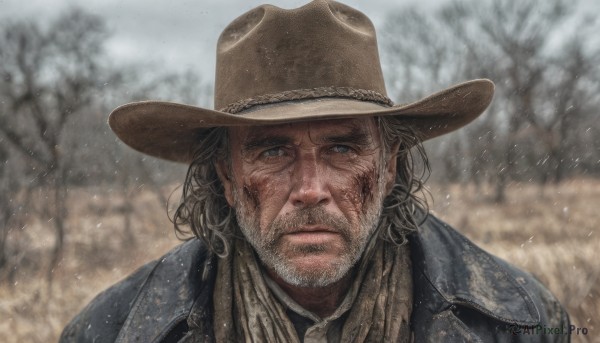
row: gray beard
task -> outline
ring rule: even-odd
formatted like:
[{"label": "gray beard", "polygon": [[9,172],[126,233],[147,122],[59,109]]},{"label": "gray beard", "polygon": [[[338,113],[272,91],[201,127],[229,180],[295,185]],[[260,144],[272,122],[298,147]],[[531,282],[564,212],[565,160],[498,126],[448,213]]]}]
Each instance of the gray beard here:
[{"label": "gray beard", "polygon": [[[378,226],[383,204],[383,182],[379,179],[379,192],[373,199],[361,216],[358,230],[353,230],[347,219],[341,216],[335,216],[326,212],[322,207],[305,208],[282,218],[276,218],[268,227],[265,233],[261,233],[259,221],[254,210],[248,208],[247,203],[238,198],[238,193],[234,191],[234,198],[237,221],[241,231],[257,253],[262,263],[268,268],[272,270],[284,281],[288,284],[299,287],[324,287],[341,280],[354,266],[360,259],[364,252],[367,244]],[[280,251],[282,234],[287,227],[296,227],[316,223],[322,224],[336,228],[340,233],[347,248],[344,252],[336,261],[332,261],[326,268],[313,268],[305,270],[296,267],[285,258]],[[318,245],[298,246],[296,251],[307,254],[316,253],[324,248]],[[351,232],[357,232],[354,236]]]}]

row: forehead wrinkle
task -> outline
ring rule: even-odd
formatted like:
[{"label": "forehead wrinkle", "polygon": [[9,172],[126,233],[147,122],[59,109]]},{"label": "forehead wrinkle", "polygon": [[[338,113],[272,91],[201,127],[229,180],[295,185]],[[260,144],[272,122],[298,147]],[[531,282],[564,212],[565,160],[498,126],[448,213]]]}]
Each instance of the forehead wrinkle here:
[{"label": "forehead wrinkle", "polygon": [[372,129],[378,128],[368,125],[370,121],[352,119],[348,120],[339,120],[312,121],[292,124],[292,123],[251,127],[247,130],[245,135],[235,135],[239,137],[240,147],[243,151],[251,151],[257,148],[279,145],[291,145],[295,143],[298,132],[307,134],[310,142],[318,144],[345,143],[351,143],[364,146],[372,145],[377,140]]},{"label": "forehead wrinkle", "polygon": [[319,139],[320,142],[327,143],[352,143],[356,144],[360,146],[367,146],[371,144],[373,138],[369,134],[358,128],[353,128],[350,132],[346,133],[336,133],[329,135],[325,135]]},{"label": "forehead wrinkle", "polygon": [[317,128],[313,131],[311,128],[311,124],[313,125],[318,123],[309,123],[308,132],[309,138],[311,142],[320,143],[352,143],[363,146],[369,146],[373,141],[373,135],[368,126],[363,121],[351,120],[337,120],[334,126],[330,129],[326,130],[323,132]]},{"label": "forehead wrinkle", "polygon": [[292,139],[289,137],[276,134],[272,136],[270,135],[258,136],[260,135],[255,135],[245,140],[242,144],[242,151],[249,151],[253,150],[257,148],[273,146],[280,145],[288,145],[292,143]]}]

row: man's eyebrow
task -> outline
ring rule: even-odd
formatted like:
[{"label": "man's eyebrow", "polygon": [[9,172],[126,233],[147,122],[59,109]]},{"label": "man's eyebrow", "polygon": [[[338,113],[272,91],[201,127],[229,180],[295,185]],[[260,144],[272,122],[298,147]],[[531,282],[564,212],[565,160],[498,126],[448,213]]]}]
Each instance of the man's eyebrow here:
[{"label": "man's eyebrow", "polygon": [[353,128],[350,132],[326,136],[321,139],[324,143],[350,143],[355,144],[359,146],[369,146],[372,142],[372,137],[368,133],[363,130],[359,128]]},{"label": "man's eyebrow", "polygon": [[[347,143],[355,144],[359,146],[369,146],[372,142],[372,137],[364,129],[357,127],[353,127],[350,131],[346,132],[334,133],[327,135],[325,135],[317,139],[319,143],[332,144],[338,144]],[[256,134],[252,134],[247,137],[246,141],[242,143],[241,151],[250,152],[262,148],[276,146],[293,144],[293,139],[289,136],[273,134],[267,135],[258,133]]]},{"label": "man's eyebrow", "polygon": [[242,151],[252,151],[260,148],[267,147],[282,145],[287,145],[292,143],[292,138],[284,136],[271,135],[269,136],[250,136],[242,145]]}]

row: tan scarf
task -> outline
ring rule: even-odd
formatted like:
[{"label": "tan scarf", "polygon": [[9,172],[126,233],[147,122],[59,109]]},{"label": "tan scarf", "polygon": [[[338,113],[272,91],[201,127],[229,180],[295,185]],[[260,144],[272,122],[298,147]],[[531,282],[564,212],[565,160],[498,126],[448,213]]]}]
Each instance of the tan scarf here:
[{"label": "tan scarf", "polygon": [[[344,325],[341,342],[408,342],[410,338],[409,324],[412,305],[412,273],[408,246],[395,247],[376,238],[368,247],[353,285],[356,296]],[[300,342],[293,324],[287,316],[285,308],[271,293],[264,280],[253,250],[246,241],[237,240],[231,254],[218,262],[217,277],[213,295],[214,307],[214,334],[217,342]],[[192,335],[187,335],[189,341],[196,341]]]}]

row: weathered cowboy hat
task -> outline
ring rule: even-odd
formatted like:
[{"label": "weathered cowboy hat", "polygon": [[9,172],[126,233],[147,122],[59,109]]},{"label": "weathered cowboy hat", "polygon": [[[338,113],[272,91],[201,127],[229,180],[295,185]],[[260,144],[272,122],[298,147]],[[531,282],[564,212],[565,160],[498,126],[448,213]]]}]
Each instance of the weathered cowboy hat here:
[{"label": "weathered cowboy hat", "polygon": [[219,126],[264,125],[309,120],[374,116],[400,116],[420,131],[424,139],[429,139],[457,129],[472,121],[486,109],[492,98],[494,86],[490,80],[475,80],[456,85],[415,102],[395,107],[387,97],[378,54],[375,31],[371,21],[362,13],[337,1],[317,0],[299,8],[287,10],[269,5],[260,6],[238,17],[224,30],[218,41],[215,92],[215,110],[168,102],[148,101],[127,104],[116,109],[110,115],[109,124],[120,139],[133,148],[143,153],[173,161],[189,163],[192,158],[192,145],[208,128]]}]

